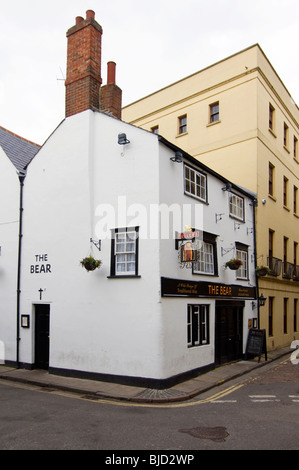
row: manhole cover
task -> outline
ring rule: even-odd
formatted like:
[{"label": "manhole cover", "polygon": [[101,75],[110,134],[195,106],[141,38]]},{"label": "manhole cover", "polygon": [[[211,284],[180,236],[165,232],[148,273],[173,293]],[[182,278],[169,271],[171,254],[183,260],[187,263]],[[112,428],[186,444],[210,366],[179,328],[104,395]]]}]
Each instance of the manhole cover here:
[{"label": "manhole cover", "polygon": [[180,432],[186,433],[196,438],[203,439],[208,439],[219,442],[223,442],[229,435],[225,427],[195,427],[197,428],[185,429],[180,430]]}]

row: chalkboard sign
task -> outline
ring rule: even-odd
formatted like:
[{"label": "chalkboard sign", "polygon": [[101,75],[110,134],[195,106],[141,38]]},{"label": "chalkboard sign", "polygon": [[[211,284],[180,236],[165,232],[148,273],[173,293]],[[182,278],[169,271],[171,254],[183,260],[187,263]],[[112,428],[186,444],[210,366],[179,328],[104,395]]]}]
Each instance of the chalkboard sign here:
[{"label": "chalkboard sign", "polygon": [[258,356],[260,362],[260,360],[262,353],[265,353],[265,360],[267,360],[266,336],[266,330],[254,329],[250,329],[249,331],[247,343],[246,354],[246,360],[248,355],[251,355],[255,357]]}]

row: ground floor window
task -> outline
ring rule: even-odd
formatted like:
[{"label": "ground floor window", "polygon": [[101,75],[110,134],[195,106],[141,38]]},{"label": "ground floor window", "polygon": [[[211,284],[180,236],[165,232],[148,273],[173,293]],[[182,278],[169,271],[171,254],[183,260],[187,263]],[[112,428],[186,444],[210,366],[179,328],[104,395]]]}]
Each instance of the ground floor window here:
[{"label": "ground floor window", "polygon": [[188,347],[192,347],[207,344],[209,344],[209,305],[188,305],[187,322],[187,343]]},{"label": "ground floor window", "polygon": [[132,227],[130,228],[122,228],[114,229],[112,233],[111,262],[111,276],[138,276],[138,241],[139,243],[138,235],[139,227]]}]

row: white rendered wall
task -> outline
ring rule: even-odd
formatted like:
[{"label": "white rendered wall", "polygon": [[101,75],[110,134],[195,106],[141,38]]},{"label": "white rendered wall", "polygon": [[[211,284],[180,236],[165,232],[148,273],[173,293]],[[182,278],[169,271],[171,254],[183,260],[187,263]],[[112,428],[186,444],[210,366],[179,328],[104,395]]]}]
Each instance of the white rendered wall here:
[{"label": "white rendered wall", "polygon": [[[202,282],[220,283],[229,286],[233,284],[251,287],[255,286],[254,241],[253,229],[254,225],[252,200],[241,193],[238,194],[244,198],[245,214],[245,224],[229,217],[229,193],[221,189],[226,185],[221,180],[207,173],[208,189],[208,204],[203,203],[191,197],[184,194],[184,164],[171,162],[168,148],[162,146],[160,162],[160,200],[175,211],[175,203],[182,208],[181,226],[174,222],[171,234],[174,238],[175,231],[185,232],[185,224],[200,230],[217,235],[218,276],[200,275],[192,274],[192,269],[181,268],[178,262],[178,253],[175,249],[175,240],[161,240],[161,276],[172,278]],[[166,298],[162,299],[165,364],[165,375],[170,376],[213,364],[215,359],[215,318],[216,298]],[[187,304],[195,304],[210,305],[210,340],[209,344],[191,348],[187,348]],[[249,280],[236,279],[236,272],[225,267],[225,263],[236,256],[235,247],[236,241],[248,246],[248,258]],[[243,352],[245,352],[248,332],[248,320],[256,316],[257,312],[252,310],[252,300],[246,300],[243,312]],[[216,222],[216,214],[222,214],[222,218]],[[189,212],[192,219],[185,219]],[[222,257],[221,247],[225,250]],[[230,300],[225,297],[221,300]]]},{"label": "white rendered wall", "polygon": [[18,254],[19,213],[20,185],[16,169],[0,146],[0,173],[1,177],[0,192],[0,244],[1,248],[0,263],[0,330],[1,354],[0,361],[16,361],[16,339],[17,309],[17,276]]},{"label": "white rendered wall", "polygon": [[[102,239],[102,252],[90,244],[90,237],[96,238],[96,226],[100,220],[94,214],[100,204],[117,204],[117,196],[127,195],[128,206],[139,201],[145,204],[158,199],[158,185],[157,170],[158,146],[156,136],[123,123],[103,114],[88,111],[65,120],[51,136],[29,168],[25,201],[27,209],[24,224],[24,293],[22,297],[22,313],[31,315],[34,326],[34,304],[39,303],[39,288],[43,289],[43,303],[50,303],[50,367],[108,374],[161,378],[161,322],[159,296],[160,282],[158,261],[159,247],[158,241],[140,240],[139,251],[139,278],[121,279],[109,279],[111,239]],[[30,330],[22,330],[22,362],[34,362],[34,327]],[[47,254],[47,260],[51,267],[51,273],[31,273],[30,268],[37,254]],[[104,264],[95,272],[87,273],[79,263],[82,258],[89,255],[91,250],[94,256],[100,258]],[[131,142],[125,150],[125,156],[120,155],[124,149],[116,143],[119,132],[126,132]],[[138,225],[138,219],[134,218],[134,225]],[[128,219],[129,226],[132,219],[131,215]]]}]

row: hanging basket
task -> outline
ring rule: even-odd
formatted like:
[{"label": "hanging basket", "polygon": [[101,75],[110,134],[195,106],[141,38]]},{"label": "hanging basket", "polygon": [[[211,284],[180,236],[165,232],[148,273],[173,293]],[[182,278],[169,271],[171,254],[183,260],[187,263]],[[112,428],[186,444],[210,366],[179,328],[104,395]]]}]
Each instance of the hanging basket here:
[{"label": "hanging basket", "polygon": [[226,267],[227,267],[232,270],[238,270],[242,264],[243,264],[241,260],[237,259],[233,259],[231,260],[226,263]]},{"label": "hanging basket", "polygon": [[81,265],[88,271],[93,271],[101,266],[102,262],[101,260],[97,260],[95,259],[91,256],[89,256],[80,261]]},{"label": "hanging basket", "polygon": [[268,267],[262,266],[257,266],[256,269],[256,274],[261,277],[266,276],[268,273],[269,275],[270,269]]}]

